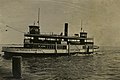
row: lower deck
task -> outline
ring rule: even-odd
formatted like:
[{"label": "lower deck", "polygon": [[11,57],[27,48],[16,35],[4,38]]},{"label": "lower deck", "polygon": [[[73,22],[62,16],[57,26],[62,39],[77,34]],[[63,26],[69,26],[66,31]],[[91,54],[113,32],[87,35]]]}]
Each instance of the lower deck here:
[{"label": "lower deck", "polygon": [[71,55],[84,54],[91,54],[95,51],[92,49],[88,49],[90,50],[86,49],[56,49],[58,50],[52,49],[45,49],[33,48],[29,49],[31,48],[27,48],[17,47],[18,48],[12,47],[3,47],[2,52],[4,52],[4,57],[20,56],[27,57],[35,56],[36,57],[51,56],[51,57],[54,56],[65,56],[69,55],[67,56]]},{"label": "lower deck", "polygon": [[80,53],[75,52],[73,53],[43,53],[45,54],[41,53],[22,53],[8,52],[4,52],[4,53],[3,57],[8,58],[13,58],[11,57],[16,56],[29,57],[54,57],[61,56],[65,56],[78,55],[80,54],[85,55],[93,54],[93,52],[87,52],[89,53],[84,52]]}]

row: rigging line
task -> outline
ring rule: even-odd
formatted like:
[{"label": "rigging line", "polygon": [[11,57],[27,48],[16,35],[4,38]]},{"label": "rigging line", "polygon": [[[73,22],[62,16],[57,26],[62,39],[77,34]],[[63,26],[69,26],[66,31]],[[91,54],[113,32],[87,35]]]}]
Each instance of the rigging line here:
[{"label": "rigging line", "polygon": [[[89,17],[89,13],[94,13],[95,12],[94,9],[90,8],[89,9],[85,7],[82,7],[83,6],[77,5],[75,3],[72,3],[72,2],[66,2],[66,1],[55,1],[55,0],[50,0],[50,2],[60,3],[60,4],[63,4],[64,6],[71,7],[71,8],[75,8],[75,9],[73,9],[71,11],[67,12],[67,13],[72,13],[73,14],[73,12],[75,13],[83,13],[83,15],[86,15],[86,17]],[[46,1],[49,1],[49,0],[46,0]],[[75,10],[75,9],[78,9],[78,10]],[[42,0],[43,2],[44,0]],[[88,11],[87,13],[86,11]],[[100,14],[99,16],[101,16]],[[79,10],[79,9],[81,9]],[[73,11],[72,11],[73,10]],[[66,13],[66,12],[65,13]]]},{"label": "rigging line", "polygon": [[[82,9],[84,10],[87,9],[88,12],[88,9],[87,8],[79,6],[80,5],[77,5],[74,3],[69,2],[69,3],[65,1],[58,1],[52,0],[54,1],[49,1],[51,2],[62,3],[66,5],[67,6],[75,8]],[[89,11],[93,12],[94,10],[93,9],[89,9]]]},{"label": "rigging line", "polygon": [[6,25],[6,27],[10,28],[21,33],[25,33],[25,32],[18,30],[10,26]]}]

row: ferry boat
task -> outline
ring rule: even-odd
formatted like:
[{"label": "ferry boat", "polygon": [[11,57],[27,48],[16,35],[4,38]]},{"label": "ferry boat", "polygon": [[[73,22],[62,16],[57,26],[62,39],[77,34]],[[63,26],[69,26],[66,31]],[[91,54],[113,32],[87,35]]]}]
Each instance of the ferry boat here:
[{"label": "ferry boat", "polygon": [[88,33],[82,30],[81,31],[79,34],[75,34],[74,36],[69,36],[68,33],[68,23],[65,23],[64,34],[63,33],[59,34],[50,33],[48,34],[44,34],[40,32],[40,27],[35,25],[29,26],[29,30],[28,32],[24,34],[24,43],[23,47],[2,47],[2,52],[4,52],[4,56],[8,57],[15,56],[48,56],[46,55],[50,56],[54,56],[67,55],[86,54],[90,54],[94,53],[95,49],[99,48],[98,47],[94,45],[94,39],[92,38],[88,38],[87,34]]}]

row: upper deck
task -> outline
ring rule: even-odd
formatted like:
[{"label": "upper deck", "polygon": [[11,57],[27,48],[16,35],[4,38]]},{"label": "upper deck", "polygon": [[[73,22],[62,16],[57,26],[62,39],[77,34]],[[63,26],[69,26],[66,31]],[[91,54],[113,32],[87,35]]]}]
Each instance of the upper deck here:
[{"label": "upper deck", "polygon": [[29,46],[30,47],[34,46],[32,47],[37,46],[38,48],[39,44],[43,43],[41,44],[55,44],[57,41],[57,44],[62,44],[64,42],[68,43],[66,44],[70,43],[72,45],[93,45],[94,43],[94,42],[93,38],[88,38],[87,36],[87,32],[82,31],[78,34],[76,34],[72,36],[71,37],[68,33],[68,23],[65,23],[65,25],[64,32],[63,32],[60,34],[48,33],[50,34],[46,33],[48,34],[44,33],[41,33],[39,27],[40,26],[29,26],[29,30],[28,33],[24,34],[24,47]]},{"label": "upper deck", "polygon": [[53,34],[32,34],[28,33],[23,35],[26,37],[37,37],[44,38],[48,38],[61,39],[70,39],[79,40],[83,39],[88,40],[93,40],[93,38],[88,38],[76,36],[65,36]]}]

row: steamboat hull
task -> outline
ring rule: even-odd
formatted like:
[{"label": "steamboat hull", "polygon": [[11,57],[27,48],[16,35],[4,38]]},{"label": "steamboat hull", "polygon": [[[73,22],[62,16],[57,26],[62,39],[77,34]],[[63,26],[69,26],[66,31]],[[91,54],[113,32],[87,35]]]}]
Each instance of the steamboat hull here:
[{"label": "steamboat hull", "polygon": [[13,58],[11,57],[16,56],[29,57],[52,57],[65,56],[69,56],[73,55],[84,54],[82,55],[87,54],[93,54],[93,52],[87,52],[89,53],[83,52],[76,52],[68,54],[69,53],[43,53],[45,54],[41,53],[22,53],[8,52],[4,52],[4,56],[2,57],[9,58]]},{"label": "steamboat hull", "polygon": [[51,56],[49,57],[60,56],[67,56],[71,55],[86,54],[92,54],[93,52],[94,51],[90,49],[89,52],[85,52],[87,51],[85,49],[81,50],[73,50],[73,49],[69,51],[65,49],[66,50],[60,50],[54,51],[56,50],[42,49],[32,49],[18,48],[5,48],[7,47],[3,48],[2,52],[4,52],[4,57],[9,58],[13,57],[14,56],[30,57],[47,57]]},{"label": "steamboat hull", "polygon": [[[47,57],[52,56],[50,57],[59,56],[66,56],[70,54],[64,53],[43,53],[45,54],[41,53],[22,53],[8,52],[4,52],[4,57],[9,58],[14,57],[12,56],[16,56],[29,57]],[[73,54],[75,54],[74,52]]]}]

